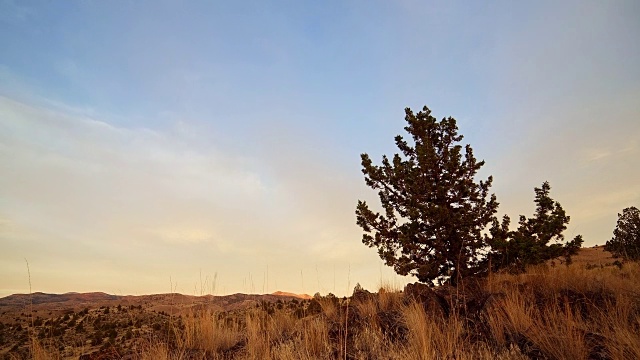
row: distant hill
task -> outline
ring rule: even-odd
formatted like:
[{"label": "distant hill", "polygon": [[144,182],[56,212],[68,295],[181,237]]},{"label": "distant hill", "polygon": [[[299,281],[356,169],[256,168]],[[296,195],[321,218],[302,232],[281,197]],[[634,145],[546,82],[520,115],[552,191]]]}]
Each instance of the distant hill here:
[{"label": "distant hill", "polygon": [[107,294],[100,292],[82,293],[48,294],[40,292],[29,294],[15,294],[0,298],[0,307],[4,308],[23,309],[29,306],[33,305],[34,310],[44,309],[51,310],[75,310],[85,307],[114,306],[119,304],[125,306],[131,305],[136,306],[143,305],[148,308],[160,311],[184,312],[192,308],[208,308],[214,310],[235,310],[254,306],[262,301],[273,302],[280,300],[287,301],[295,299],[310,299],[310,295],[302,294],[302,295],[279,291],[272,294],[245,294],[239,293],[230,295],[218,296],[211,295],[193,296],[174,293],[143,295],[138,296],[128,295],[124,296]]},{"label": "distant hill", "polygon": [[307,294],[298,294],[286,292],[278,291],[275,292],[271,294],[273,295],[280,296],[294,297],[302,299],[310,299],[313,297]]},{"label": "distant hill", "polygon": [[22,306],[31,304],[35,305],[42,304],[68,302],[76,302],[80,303],[106,301],[119,299],[121,297],[100,292],[82,293],[76,293],[74,292],[62,294],[48,294],[40,292],[36,292],[31,294],[15,294],[0,298],[0,306]]},{"label": "distant hill", "polygon": [[[156,294],[135,296],[131,295],[113,295],[100,292],[81,293],[73,292],[62,294],[50,294],[39,292],[28,294],[15,294],[0,298],[0,307],[7,308],[23,308],[33,303],[34,310],[40,308],[54,310],[83,308],[84,307],[122,305],[133,305],[137,306],[143,304],[148,307],[166,311],[170,310],[179,312],[192,307],[205,308],[220,310],[231,310],[253,306],[262,301],[274,302],[278,300],[286,301],[296,299],[307,300],[313,298],[306,294],[298,294],[280,291],[269,294],[244,294],[240,293],[221,296],[208,295],[198,296],[185,295],[176,293]],[[578,254],[573,257],[573,263],[580,265],[610,265],[616,260],[609,252],[605,251],[602,245],[589,248],[582,248]],[[563,263],[563,259],[559,258],[548,263]]]}]

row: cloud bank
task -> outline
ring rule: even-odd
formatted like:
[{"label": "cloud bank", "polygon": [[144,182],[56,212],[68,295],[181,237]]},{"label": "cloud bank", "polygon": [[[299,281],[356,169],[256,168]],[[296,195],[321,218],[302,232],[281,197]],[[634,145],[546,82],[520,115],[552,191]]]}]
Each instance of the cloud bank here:
[{"label": "cloud bank", "polygon": [[[355,200],[348,192],[359,186],[357,177],[349,178],[326,166],[304,163],[315,159],[293,143],[276,146],[268,141],[265,146],[273,152],[252,158],[227,153],[206,141],[207,136],[183,121],[165,131],[116,127],[98,119],[61,109],[37,107],[3,97],[0,101],[0,162],[4,176],[0,183],[2,200],[0,229],[4,244],[3,271],[16,273],[24,270],[20,263],[25,257],[31,262],[35,282],[40,288],[97,289],[105,283],[114,291],[130,292],[169,289],[169,276],[190,291],[195,278],[204,269],[210,276],[217,272],[227,291],[248,291],[246,277],[265,278],[253,285],[254,290],[275,290],[275,280],[283,288],[301,292],[304,274],[321,282],[315,268],[320,267],[325,277],[338,265],[340,287],[346,287],[348,266],[356,268],[368,262],[377,267],[376,255],[359,244],[359,233],[350,214]],[[19,276],[9,285],[19,289],[25,277]],[[302,272],[302,276],[273,276],[278,272],[285,274]],[[267,267],[271,268],[271,283],[265,283]],[[137,274],[134,280],[127,273]]]}]

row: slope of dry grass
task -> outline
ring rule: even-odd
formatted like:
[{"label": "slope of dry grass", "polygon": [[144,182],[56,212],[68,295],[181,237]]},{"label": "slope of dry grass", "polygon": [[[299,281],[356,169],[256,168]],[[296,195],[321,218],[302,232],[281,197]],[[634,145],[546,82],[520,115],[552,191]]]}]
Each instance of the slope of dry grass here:
[{"label": "slope of dry grass", "polygon": [[[269,305],[236,312],[196,312],[174,321],[168,336],[146,339],[131,357],[156,360],[171,359],[580,359],[640,359],[640,266],[636,263],[626,263],[620,268],[616,266],[591,266],[578,262],[570,266],[539,266],[519,275],[494,274],[475,285],[470,283],[463,289],[439,288],[427,294],[444,302],[425,301],[396,290],[382,289],[377,293],[359,292],[349,299],[322,296],[300,305],[276,307]],[[31,357],[39,359],[60,359],[60,354],[54,349],[48,349],[46,343],[33,340]],[[123,354],[101,353],[102,358],[113,358]]]}]

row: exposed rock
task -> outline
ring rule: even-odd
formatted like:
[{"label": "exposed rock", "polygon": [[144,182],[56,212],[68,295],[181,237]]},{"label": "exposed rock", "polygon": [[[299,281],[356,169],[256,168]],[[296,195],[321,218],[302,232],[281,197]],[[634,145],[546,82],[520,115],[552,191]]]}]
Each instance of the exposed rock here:
[{"label": "exposed rock", "polygon": [[421,283],[410,283],[405,286],[404,291],[404,296],[406,300],[421,303],[427,313],[433,316],[448,316],[450,311],[449,304],[446,299],[437,293],[429,286]]},{"label": "exposed rock", "polygon": [[374,296],[372,293],[365,289],[360,288],[355,290],[354,290],[353,294],[351,298],[354,302],[355,301],[363,302],[374,298]]}]

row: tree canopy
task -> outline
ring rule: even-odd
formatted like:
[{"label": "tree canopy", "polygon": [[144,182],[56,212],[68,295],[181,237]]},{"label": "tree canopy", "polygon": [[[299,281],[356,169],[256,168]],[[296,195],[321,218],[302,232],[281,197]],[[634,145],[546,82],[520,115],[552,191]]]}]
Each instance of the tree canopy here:
[{"label": "tree canopy", "polygon": [[610,251],[614,256],[632,260],[640,260],[640,210],[634,206],[623,209],[622,215],[619,213],[616,227],[614,230],[612,239],[606,242],[605,250]]},{"label": "tree canopy", "polygon": [[515,231],[509,231],[510,219],[506,214],[501,223],[494,219],[490,231],[490,236],[486,236],[487,242],[491,249],[488,259],[493,271],[504,269],[520,272],[524,271],[526,266],[539,264],[551,259],[562,257],[570,264],[572,254],[576,254],[583,241],[582,236],[578,235],[569,242],[563,243],[564,237],[563,233],[570,219],[561,205],[550,197],[551,188],[548,182],[544,182],[540,188],[534,188],[536,209],[534,218],[530,218],[520,215],[518,227]]},{"label": "tree canopy", "polygon": [[399,151],[390,159],[383,154],[381,165],[374,165],[368,154],[361,154],[361,163],[366,185],[377,191],[381,206],[381,212],[372,210],[366,201],[358,201],[356,212],[357,223],[363,230],[362,242],[369,247],[376,247],[381,258],[399,274],[416,276],[420,282],[431,284],[447,281],[455,285],[466,277],[486,274],[491,270],[508,269],[522,272],[525,268],[563,255],[569,261],[582,245],[582,236],[578,236],[566,243],[562,234],[570,219],[560,204],[550,197],[550,185],[545,181],[540,188],[535,188],[536,211],[534,217],[527,218],[521,214],[517,230],[510,230],[510,218],[505,215],[501,223],[495,216],[498,206],[495,194],[490,194],[493,177],[489,176],[483,180],[475,179],[484,162],[475,159],[471,145],[461,145],[463,137],[458,131],[456,120],[450,116],[438,121],[426,106],[416,114],[409,108],[405,109],[406,132],[411,136],[407,141],[400,134],[394,138]]},{"label": "tree canopy", "polygon": [[400,151],[391,160],[385,155],[380,166],[375,166],[367,153],[361,155],[362,170],[367,185],[377,191],[384,213],[372,211],[365,201],[359,201],[356,209],[357,223],[364,231],[362,242],[369,247],[377,247],[380,257],[400,275],[415,275],[419,281],[430,283],[435,280],[449,279],[454,284],[461,278],[479,273],[481,269],[481,251],[484,246],[482,231],[492,220],[498,206],[495,195],[488,193],[492,183],[492,177],[477,182],[475,178],[478,170],[484,165],[484,161],[477,161],[470,145],[461,146],[462,135],[458,134],[456,120],[450,117],[437,121],[426,106],[415,115],[409,107],[405,109],[406,130],[411,136],[409,142],[399,135],[395,137],[395,142]]}]

